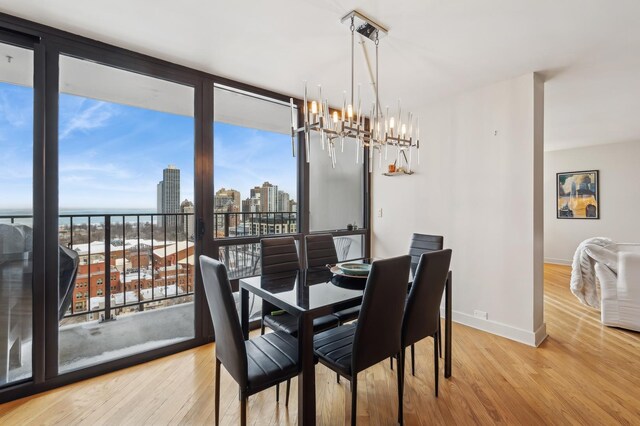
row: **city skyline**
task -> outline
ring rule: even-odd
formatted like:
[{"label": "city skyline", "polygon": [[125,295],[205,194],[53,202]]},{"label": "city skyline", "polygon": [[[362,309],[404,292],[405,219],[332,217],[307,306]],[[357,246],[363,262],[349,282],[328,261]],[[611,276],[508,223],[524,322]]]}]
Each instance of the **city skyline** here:
[{"label": "city skyline", "polygon": [[[181,199],[194,200],[194,127],[193,118],[60,93],[59,139],[59,210],[138,210],[155,211],[157,207],[157,184],[162,178],[162,170],[169,164],[175,164],[181,171]],[[237,189],[244,196],[254,186],[266,181],[276,182],[279,187],[290,194],[296,194],[296,159],[290,155],[290,136],[215,122],[214,167],[215,190],[224,187]],[[0,179],[0,193],[3,199],[1,210],[29,210],[32,204],[33,134],[33,89],[0,82],[0,142],[3,148],[0,153],[0,161],[6,167]]]}]

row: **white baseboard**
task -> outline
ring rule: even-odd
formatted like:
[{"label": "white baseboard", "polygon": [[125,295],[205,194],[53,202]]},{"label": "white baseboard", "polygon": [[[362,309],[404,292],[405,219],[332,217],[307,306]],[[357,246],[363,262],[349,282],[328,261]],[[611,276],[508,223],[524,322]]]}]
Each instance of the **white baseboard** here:
[{"label": "white baseboard", "polygon": [[544,258],[544,263],[556,264],[561,265],[572,265],[572,260],[563,259],[549,258]]},{"label": "white baseboard", "polygon": [[459,311],[453,311],[452,321],[483,331],[503,337],[531,346],[538,347],[547,336],[546,329],[546,324],[544,323],[534,332],[525,330],[494,321],[482,319]]},{"label": "white baseboard", "polygon": [[548,336],[546,329],[546,323],[544,323],[536,330],[535,335],[535,346],[538,347]]}]

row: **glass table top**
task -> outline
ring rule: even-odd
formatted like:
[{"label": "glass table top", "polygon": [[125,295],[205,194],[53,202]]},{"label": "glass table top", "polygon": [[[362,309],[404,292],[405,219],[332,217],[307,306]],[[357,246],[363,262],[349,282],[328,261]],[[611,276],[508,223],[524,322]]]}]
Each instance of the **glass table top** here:
[{"label": "glass table top", "polygon": [[325,307],[357,300],[362,298],[366,279],[358,278],[336,277],[325,267],[302,270],[265,275],[241,279],[239,283],[241,287],[266,299],[278,300],[278,305],[284,304],[293,310],[302,311],[311,311]]}]

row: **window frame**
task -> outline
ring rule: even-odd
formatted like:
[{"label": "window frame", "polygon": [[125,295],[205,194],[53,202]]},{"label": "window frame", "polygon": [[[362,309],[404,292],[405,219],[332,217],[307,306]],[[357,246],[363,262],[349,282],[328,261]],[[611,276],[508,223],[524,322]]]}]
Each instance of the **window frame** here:
[{"label": "window frame", "polygon": [[[202,345],[214,340],[213,328],[208,314],[198,264],[195,269],[195,335],[194,339],[58,375],[57,355],[58,311],[55,302],[58,298],[57,286],[44,284],[58,282],[58,114],[59,58],[61,54],[94,61],[109,66],[194,87],[194,173],[197,180],[195,197],[196,257],[203,253],[218,258],[218,246],[257,242],[263,237],[238,237],[214,240],[205,236],[208,230],[213,230],[213,179],[213,131],[214,85],[220,85],[289,103],[289,96],[180,65],[13,16],[0,13],[0,41],[34,49],[34,113],[33,194],[34,260],[33,271],[33,378],[0,388],[0,403],[5,402],[135,365]],[[309,167],[303,155],[297,155],[297,233],[291,234],[300,244],[300,258],[305,259],[303,236],[309,234]],[[365,155],[364,172],[364,227],[354,231],[332,231],[332,235],[364,235],[364,257],[370,257],[370,174],[368,170],[368,155]],[[293,98],[298,110],[298,122],[302,122],[302,99]],[[303,152],[304,136],[299,134],[297,140],[297,152]]]}]

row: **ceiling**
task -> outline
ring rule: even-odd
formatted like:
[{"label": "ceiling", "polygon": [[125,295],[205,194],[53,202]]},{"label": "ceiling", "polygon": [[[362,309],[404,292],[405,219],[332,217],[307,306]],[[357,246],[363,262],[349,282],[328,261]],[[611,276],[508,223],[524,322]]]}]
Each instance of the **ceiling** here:
[{"label": "ceiling", "polygon": [[[295,96],[302,96],[302,81],[308,80],[310,85],[323,84],[323,92],[335,105],[342,102],[342,91],[348,88],[349,30],[338,20],[353,8],[365,13],[389,29],[389,35],[380,41],[380,98],[383,106],[402,100],[403,108],[417,110],[438,100],[473,88],[535,71],[545,75],[545,147],[549,150],[599,144],[640,140],[640,2],[633,0],[482,0],[407,0],[385,1],[277,0],[246,2],[190,0],[112,0],[108,2],[20,0],[0,0],[0,11],[191,67]],[[365,106],[373,100],[362,49],[359,45],[356,52],[356,82],[361,82]],[[371,42],[366,42],[369,58],[373,58]]]}]

